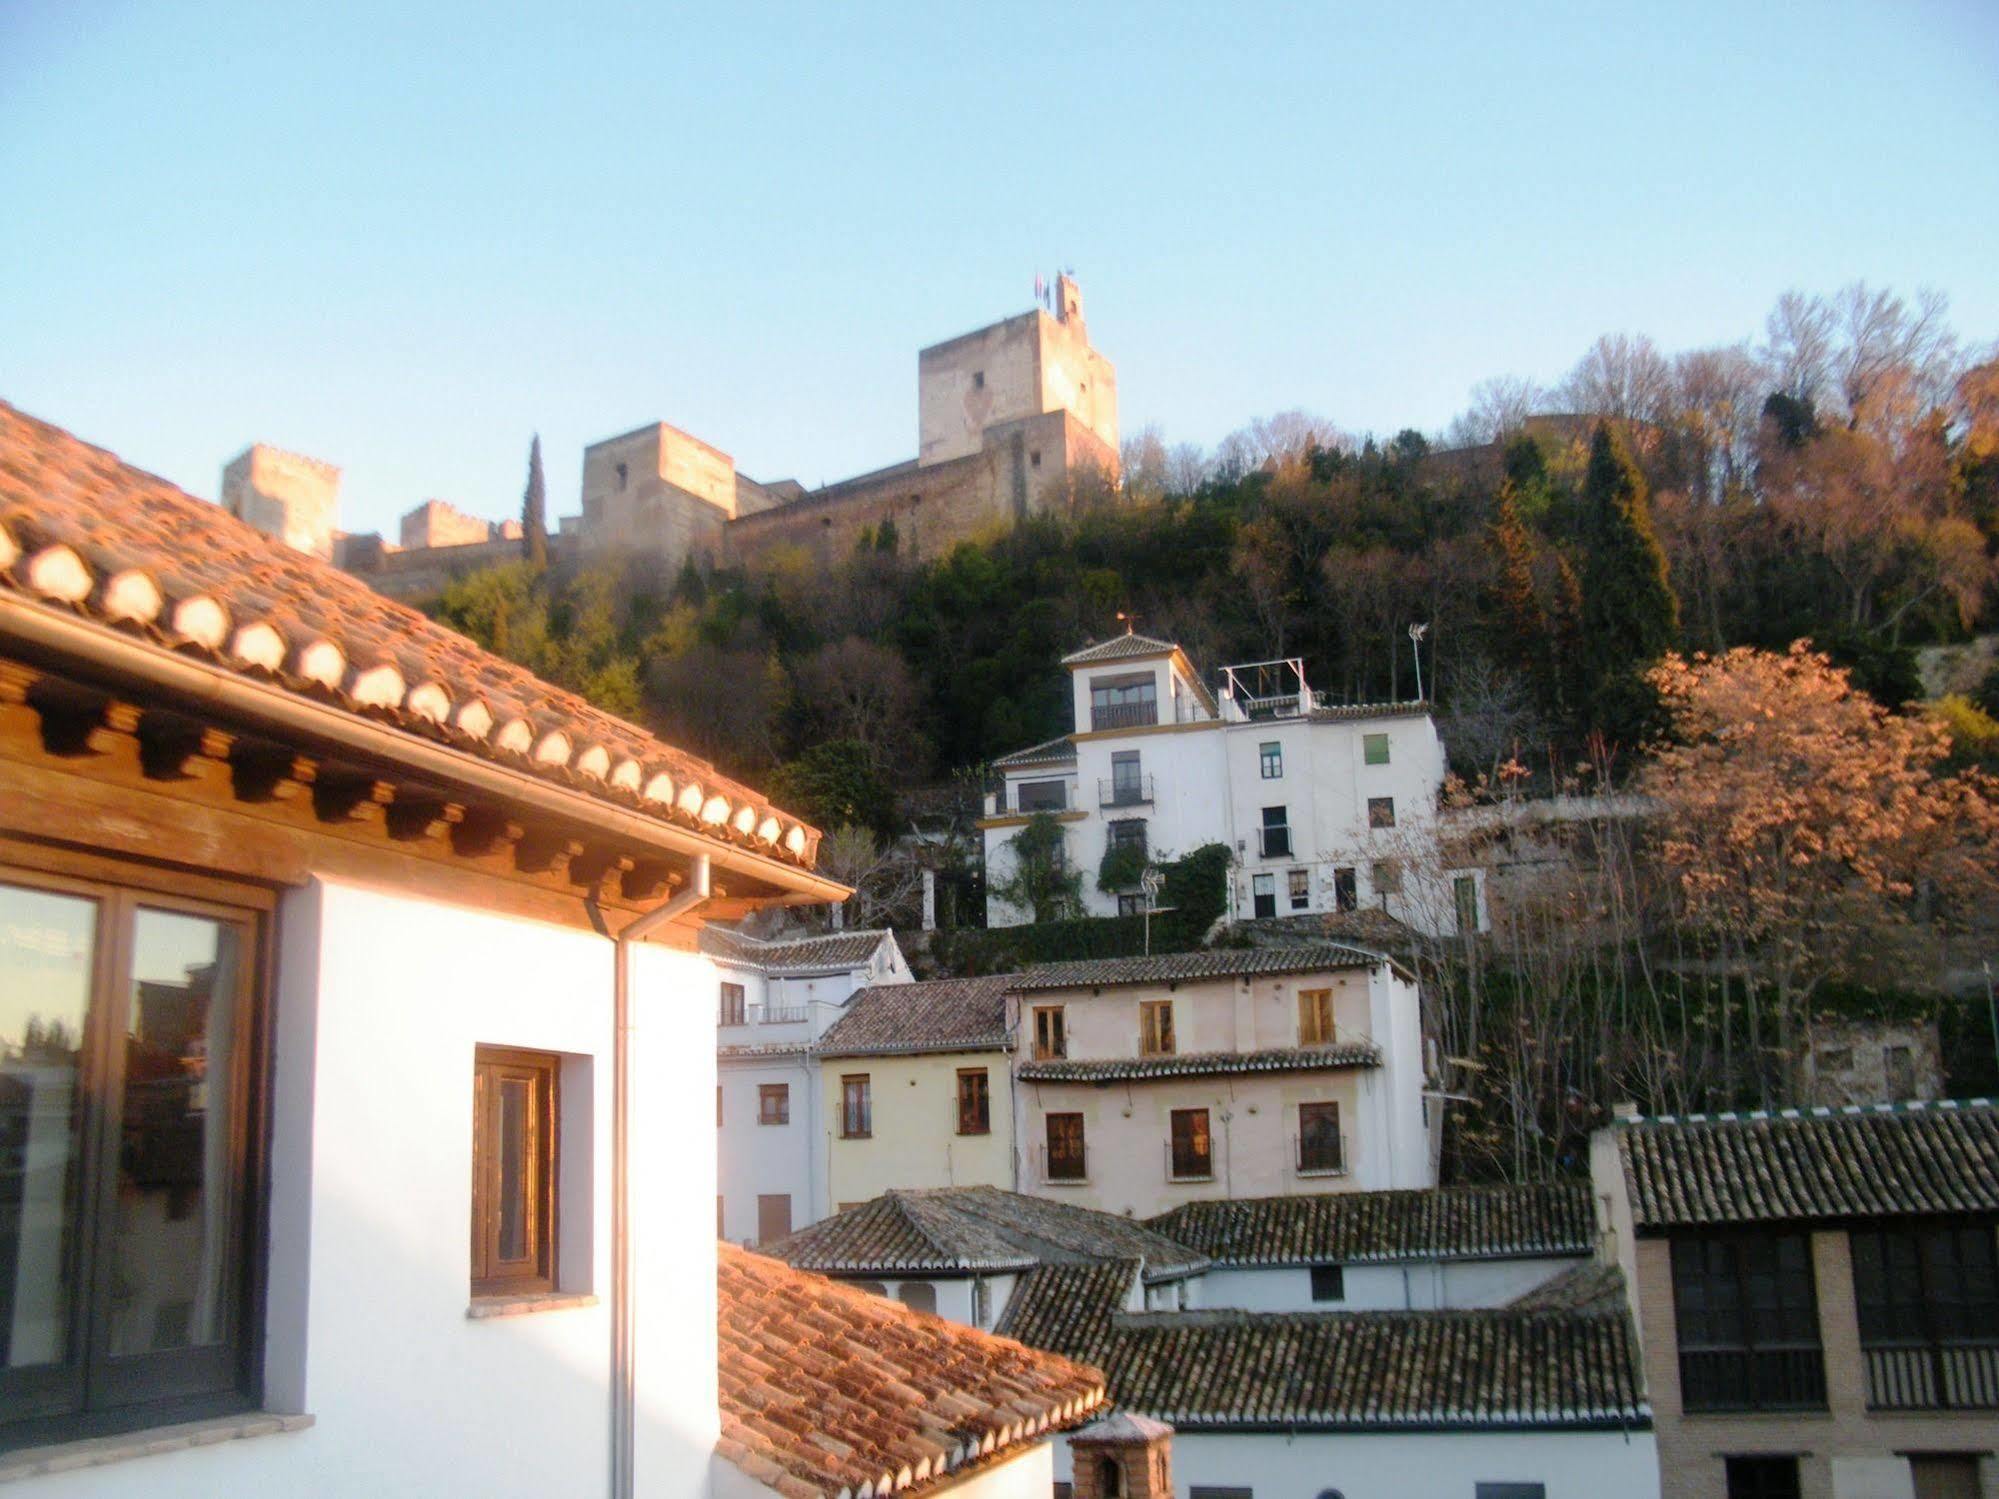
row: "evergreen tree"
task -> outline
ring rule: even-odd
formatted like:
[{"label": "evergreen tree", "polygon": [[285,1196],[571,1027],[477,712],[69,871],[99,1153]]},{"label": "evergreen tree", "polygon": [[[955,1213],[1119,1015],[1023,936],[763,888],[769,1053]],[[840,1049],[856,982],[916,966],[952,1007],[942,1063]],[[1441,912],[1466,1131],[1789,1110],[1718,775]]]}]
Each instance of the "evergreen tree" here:
[{"label": "evergreen tree", "polygon": [[538,432],[532,439],[522,511],[522,540],[523,556],[530,566],[538,570],[546,568],[548,560],[548,536],[546,522],[545,486]]},{"label": "evergreen tree", "polygon": [[1489,539],[1497,558],[1498,574],[1494,602],[1499,644],[1523,671],[1544,707],[1556,706],[1554,646],[1550,633],[1548,616],[1541,603],[1534,579],[1534,542],[1520,515],[1513,486],[1510,482],[1502,486],[1497,516]]},{"label": "evergreen tree", "polygon": [[1669,581],[1665,556],[1653,526],[1646,483],[1621,440],[1602,422],[1594,431],[1582,498],[1585,543],[1581,580],[1581,631],[1579,666],[1588,697],[1583,705],[1589,725],[1624,743],[1642,737],[1655,717],[1656,697],[1643,674],[1678,642],[1679,604]]}]

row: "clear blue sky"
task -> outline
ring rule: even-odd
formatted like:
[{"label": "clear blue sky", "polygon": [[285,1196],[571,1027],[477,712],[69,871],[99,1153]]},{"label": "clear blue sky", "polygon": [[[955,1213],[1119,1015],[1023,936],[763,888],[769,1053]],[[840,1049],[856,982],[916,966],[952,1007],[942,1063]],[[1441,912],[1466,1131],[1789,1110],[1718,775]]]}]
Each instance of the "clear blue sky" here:
[{"label": "clear blue sky", "polygon": [[1946,291],[1961,334],[1999,336],[1999,6],[1988,0],[1881,0],[1803,4],[1180,6],[752,6],[196,3],[0,0],[0,395],[210,496],[223,460],[258,438],[344,465],[344,524],[370,530],[431,495],[495,516],[517,507],[528,434],[542,431],[554,509],[573,510],[583,443],[662,417],[728,450],[752,477],[828,481],[915,453],[915,350],[1029,305],[1035,272],[1074,265],[1095,341],[1118,365],[1123,423],[1209,444],[1253,416],[1304,406],[1353,431],[1440,427],[1489,373],[1558,377],[1598,332],[1647,331],[1669,349],[1752,335],[1778,292],[1867,280]]}]

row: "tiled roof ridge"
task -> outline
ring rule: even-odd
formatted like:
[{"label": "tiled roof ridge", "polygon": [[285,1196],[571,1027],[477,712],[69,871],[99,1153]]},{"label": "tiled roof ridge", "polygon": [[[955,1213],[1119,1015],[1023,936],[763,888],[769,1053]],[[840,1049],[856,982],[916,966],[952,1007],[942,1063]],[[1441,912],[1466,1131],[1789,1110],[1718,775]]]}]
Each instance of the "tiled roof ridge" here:
[{"label": "tiled roof ridge", "polygon": [[812,868],[819,833],[693,755],[502,658],[322,560],[311,557],[104,449],[0,400],[0,588],[223,669],[577,789],[718,840]]},{"label": "tiled roof ridge", "polygon": [[1131,629],[1121,634],[1113,634],[1102,640],[1089,642],[1061,657],[1061,664],[1084,663],[1093,658],[1093,653],[1101,652],[1111,656],[1146,654],[1177,651],[1178,643],[1140,634]]},{"label": "tiled roof ridge", "polygon": [[1205,978],[1240,977],[1311,971],[1318,967],[1397,966],[1390,955],[1349,942],[1319,942],[1265,946],[1199,948],[1184,952],[1104,958],[1054,960],[1028,965],[1015,976],[1018,992],[1044,989],[1092,987],[1120,983],[1175,982]]},{"label": "tiled roof ridge", "polygon": [[1268,1325],[1278,1323],[1415,1325],[1457,1323],[1472,1324],[1546,1318],[1571,1320],[1616,1319],[1625,1315],[1621,1308],[1595,1307],[1552,1307],[1508,1302],[1490,1306],[1447,1308],[1304,1309],[1264,1311],[1229,1307],[1149,1310],[1141,1312],[1118,1312],[1115,1317],[1117,1327],[1142,1328],[1186,1326]]},{"label": "tiled roof ridge", "polygon": [[1936,1112],[1964,1112],[1999,1108],[1999,1100],[1983,1097],[1963,1099],[1913,1100],[1868,1104],[1807,1106],[1761,1110],[1702,1112],[1683,1114],[1636,1115],[1612,1120],[1609,1127],[1617,1130],[1638,1127],[1754,1123],[1850,1117],[1873,1117]]}]

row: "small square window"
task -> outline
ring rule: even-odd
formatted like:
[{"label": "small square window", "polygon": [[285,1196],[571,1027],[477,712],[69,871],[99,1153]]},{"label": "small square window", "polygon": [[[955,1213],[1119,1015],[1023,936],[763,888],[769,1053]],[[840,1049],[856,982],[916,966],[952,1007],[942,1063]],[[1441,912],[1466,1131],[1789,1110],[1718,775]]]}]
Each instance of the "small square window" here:
[{"label": "small square window", "polygon": [[759,1108],[758,1123],[762,1126],[780,1126],[789,1124],[789,1084],[761,1084],[758,1089]]},{"label": "small square window", "polygon": [[1801,1493],[1798,1460],[1794,1455],[1728,1457],[1725,1461],[1727,1499],[1798,1499]]},{"label": "small square window", "polygon": [[1367,802],[1368,821],[1371,828],[1378,829],[1392,828],[1396,826],[1396,817],[1393,797],[1370,797]]},{"label": "small square window", "polygon": [[1291,909],[1301,911],[1309,908],[1310,900],[1310,883],[1308,869],[1295,868],[1288,871],[1288,890]]},{"label": "small square window", "polygon": [[1313,1302],[1339,1302],[1345,1299],[1343,1275],[1343,1267],[1339,1265],[1315,1265],[1310,1268],[1310,1295]]},{"label": "small square window", "polygon": [[1402,887],[1402,875],[1398,861],[1384,860],[1374,864],[1371,873],[1373,891],[1378,896],[1400,894]]},{"label": "small square window", "polygon": [[1385,765],[1390,763],[1390,747],[1389,734],[1385,733],[1368,733],[1363,735],[1363,745],[1364,763],[1368,765]]}]

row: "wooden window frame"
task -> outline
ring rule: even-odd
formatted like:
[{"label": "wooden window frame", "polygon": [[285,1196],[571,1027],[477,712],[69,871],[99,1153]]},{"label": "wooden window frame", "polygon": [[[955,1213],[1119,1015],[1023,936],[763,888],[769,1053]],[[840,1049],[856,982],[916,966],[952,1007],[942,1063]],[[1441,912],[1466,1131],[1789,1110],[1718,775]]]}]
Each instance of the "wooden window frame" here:
[{"label": "wooden window frame", "polygon": [[[1211,1111],[1205,1107],[1190,1107],[1170,1110],[1168,1148],[1169,1180],[1176,1182],[1198,1182],[1213,1181],[1215,1173]],[[1197,1161],[1191,1149],[1197,1138],[1202,1147]],[[1183,1132],[1187,1141],[1188,1154],[1183,1157],[1182,1148]],[[1186,1129],[1182,1129],[1182,1120],[1188,1121]]]},{"label": "wooden window frame", "polygon": [[1330,1046],[1337,1042],[1337,1021],[1334,990],[1329,987],[1297,990],[1298,1042],[1299,1047]]},{"label": "wooden window frame", "polygon": [[718,991],[718,1026],[734,1026],[747,1024],[747,997],[745,985],[721,980]]},{"label": "wooden window frame", "polygon": [[[1673,1307],[1683,1408],[1690,1413],[1822,1411],[1828,1409],[1821,1313],[1810,1232],[1734,1229],[1674,1235],[1670,1242]],[[1762,1249],[1779,1262],[1787,1245],[1796,1247],[1797,1273],[1794,1285],[1778,1274],[1771,1276],[1779,1313],[1788,1293],[1794,1315],[1809,1311],[1809,1336],[1789,1336],[1768,1329],[1769,1312],[1752,1287],[1760,1269],[1753,1261]],[[1697,1315],[1710,1323],[1730,1322],[1726,1339],[1699,1333],[1691,1324]],[[1729,1293],[1733,1306],[1714,1306],[1717,1289]],[[1725,1383],[1739,1386],[1740,1399],[1721,1393]],[[1692,1306],[1696,1288],[1709,1306]],[[1710,1274],[1710,1255],[1725,1262]]]},{"label": "wooden window frame", "polygon": [[1035,1060],[1057,1060],[1067,1058],[1065,1006],[1059,1005],[1033,1006],[1033,1055]]},{"label": "wooden window frame", "polygon": [[[841,1075],[841,1139],[872,1139],[872,1100],[871,1073]],[[852,1128],[856,1117],[854,1104],[858,1099],[861,1129]]]},{"label": "wooden window frame", "polygon": [[[958,1136],[977,1136],[991,1134],[991,1101],[989,1068],[959,1068],[956,1075],[957,1131]],[[976,1106],[968,1115],[967,1102],[975,1102]],[[973,1097],[968,1099],[968,1084]]]},{"label": "wooden window frame", "polygon": [[[64,1331],[65,1357],[58,1363],[0,1370],[0,1451],[137,1430],[256,1408],[260,1404],[268,1269],[266,1261],[272,1049],[270,1016],[275,900],[273,892],[217,878],[160,869],[101,854],[53,849],[0,838],[0,883],[96,903],[89,985],[79,1050],[74,1216],[66,1230],[65,1271],[73,1290]],[[232,1197],[226,1226],[221,1338],[216,1343],[130,1355],[109,1355],[110,1277],[102,1264],[115,1232],[126,1049],[116,1044],[131,1022],[134,930],[142,909],[202,917],[238,928],[241,958],[233,1014],[227,1189]]]},{"label": "wooden window frame", "polygon": [[1140,1056],[1170,1056],[1176,1054],[1176,1040],[1174,1029],[1173,1005],[1171,1000],[1145,1000],[1140,1002]]},{"label": "wooden window frame", "polygon": [[[1086,1115],[1079,1111],[1056,1111],[1044,1115],[1044,1176],[1050,1182],[1076,1183],[1088,1181],[1088,1158]],[[1054,1169],[1057,1155],[1055,1148],[1056,1123],[1062,1120],[1066,1131],[1067,1121],[1074,1121],[1076,1170],[1072,1173],[1057,1174]],[[1066,1161],[1069,1157],[1065,1151],[1062,1158]]]},{"label": "wooden window frame", "polygon": [[[785,1083],[766,1083],[758,1085],[758,1125],[766,1127],[788,1126],[789,1122],[789,1085]],[[779,1106],[775,1111],[768,1107],[772,1099],[777,1100]]]},{"label": "wooden window frame", "polygon": [[[470,1292],[476,1299],[553,1293],[557,1285],[557,1212],[560,1162],[559,1105],[561,1058],[556,1054],[480,1044],[475,1054]],[[500,1084],[521,1081],[530,1087],[530,1106],[524,1160],[529,1179],[524,1193],[526,1254],[508,1261],[500,1254],[501,1214]]]},{"label": "wooden window frame", "polygon": [[[1299,1176],[1311,1176],[1344,1174],[1348,1168],[1339,1101],[1320,1099],[1301,1101],[1298,1106],[1297,1169]],[[1308,1145],[1308,1119],[1329,1118],[1331,1122],[1335,1157],[1330,1163],[1313,1153]]]}]

